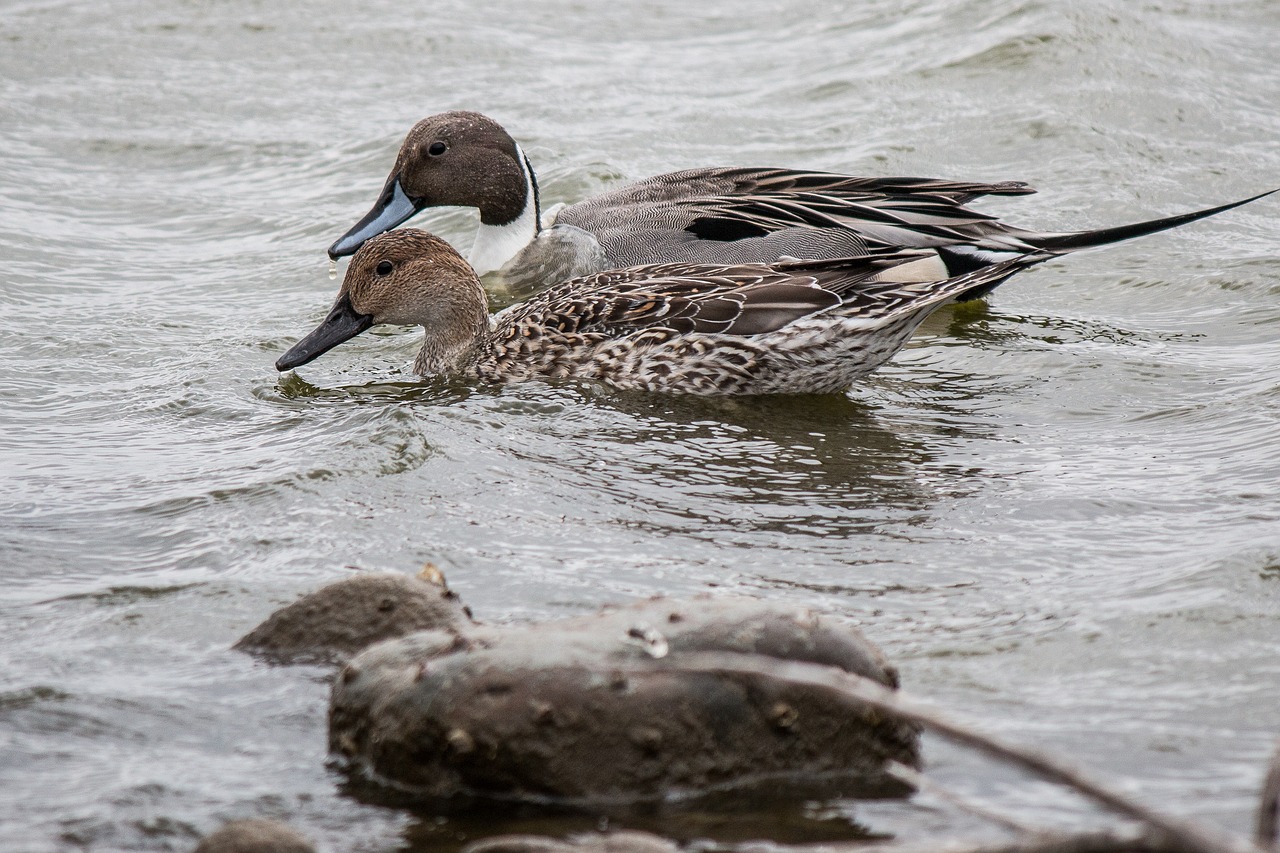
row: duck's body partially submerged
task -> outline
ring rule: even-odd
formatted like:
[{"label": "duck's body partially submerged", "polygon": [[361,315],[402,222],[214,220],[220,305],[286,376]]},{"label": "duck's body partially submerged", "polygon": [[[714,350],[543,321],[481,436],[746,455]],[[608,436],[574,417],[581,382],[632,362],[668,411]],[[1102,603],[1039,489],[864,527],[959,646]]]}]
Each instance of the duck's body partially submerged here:
[{"label": "duck's body partially submerged", "polygon": [[481,380],[576,379],[599,381],[618,388],[698,394],[828,393],[842,391],[892,357],[929,313],[942,304],[976,289],[989,289],[1022,268],[1053,257],[1048,252],[1024,255],[948,279],[923,283],[912,280],[912,267],[930,259],[920,251],[878,252],[851,259],[733,265],[661,264],[616,270],[567,281],[489,318],[484,290],[471,268],[444,240],[414,229],[402,229],[371,239],[355,254],[330,317],[277,362],[280,371],[298,367],[377,323],[419,324],[427,331],[414,368],[423,375],[458,373]]},{"label": "duck's body partially submerged", "polygon": [[1231,208],[1246,201],[1172,217],[1096,231],[1041,232],[1015,227],[965,206],[983,195],[1024,195],[1035,191],[1022,182],[978,183],[906,177],[872,178],[775,168],[704,168],[659,175],[565,207],[543,218],[536,177],[527,156],[499,124],[476,112],[445,112],[420,121],[407,135],[380,197],[368,214],[328,249],[332,258],[353,254],[364,241],[393,228],[425,208],[443,206],[475,207],[481,220],[469,258],[478,275],[491,274],[514,292],[528,294],[569,278],[609,269],[668,262],[723,265],[853,257],[884,250],[927,249],[929,263],[916,263],[916,281],[941,280],[1028,253],[1074,251],[1162,230]]}]

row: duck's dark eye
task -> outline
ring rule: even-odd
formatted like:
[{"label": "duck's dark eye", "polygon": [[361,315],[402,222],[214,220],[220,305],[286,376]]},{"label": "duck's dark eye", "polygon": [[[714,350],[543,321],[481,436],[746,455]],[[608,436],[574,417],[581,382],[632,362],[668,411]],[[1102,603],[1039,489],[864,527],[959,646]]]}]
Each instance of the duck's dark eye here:
[{"label": "duck's dark eye", "polygon": [[448,150],[448,145],[442,141],[435,141],[428,147],[427,152],[430,156],[434,157],[442,155]]},{"label": "duck's dark eye", "polygon": [[375,273],[379,276],[386,276],[392,273],[395,264],[388,260],[383,260],[375,267]]}]

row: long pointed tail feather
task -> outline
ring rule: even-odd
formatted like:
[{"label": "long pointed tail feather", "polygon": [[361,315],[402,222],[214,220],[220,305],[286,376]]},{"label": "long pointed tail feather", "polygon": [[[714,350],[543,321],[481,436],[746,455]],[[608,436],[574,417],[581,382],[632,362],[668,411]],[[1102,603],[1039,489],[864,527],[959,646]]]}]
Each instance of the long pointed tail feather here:
[{"label": "long pointed tail feather", "polygon": [[1028,242],[1042,249],[1055,252],[1068,252],[1105,245],[1166,230],[1223,212],[1255,201],[1280,191],[1280,189],[1274,189],[1245,199],[1198,211],[1115,227],[1084,231],[1039,235],[1028,238]]}]

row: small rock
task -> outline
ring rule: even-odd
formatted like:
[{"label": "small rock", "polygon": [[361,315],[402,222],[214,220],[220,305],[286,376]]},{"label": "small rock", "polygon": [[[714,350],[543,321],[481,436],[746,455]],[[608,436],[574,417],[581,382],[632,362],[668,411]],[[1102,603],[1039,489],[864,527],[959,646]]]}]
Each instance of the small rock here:
[{"label": "small rock", "polygon": [[262,819],[249,819],[231,822],[204,838],[195,849],[194,853],[316,853],[316,848],[303,836],[289,826],[274,821]]},{"label": "small rock", "polygon": [[320,662],[342,662],[370,644],[430,628],[458,638],[471,626],[470,612],[447,586],[439,570],[428,564],[432,571],[416,578],[396,573],[365,573],[328,585],[279,610],[234,645],[236,649],[258,654],[281,663]]},{"label": "small rock", "polygon": [[792,707],[784,702],[778,702],[773,705],[769,712],[769,718],[774,725],[781,729],[790,729],[795,725],[798,719],[798,712]]},{"label": "small rock", "polygon": [[462,849],[462,853],[677,853],[681,849],[675,842],[652,834],[636,831],[619,831],[607,833],[593,833],[575,836],[564,840],[532,835],[513,835],[497,836],[473,842]]}]

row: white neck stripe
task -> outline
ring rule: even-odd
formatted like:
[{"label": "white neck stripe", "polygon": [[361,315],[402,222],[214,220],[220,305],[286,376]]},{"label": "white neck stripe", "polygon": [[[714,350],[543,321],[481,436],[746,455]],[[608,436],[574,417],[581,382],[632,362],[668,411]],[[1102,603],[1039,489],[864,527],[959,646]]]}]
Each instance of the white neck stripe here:
[{"label": "white neck stripe", "polygon": [[523,210],[514,220],[504,225],[492,226],[480,222],[468,259],[478,276],[500,269],[536,238],[539,229],[536,192],[532,171],[522,149],[517,144],[516,152],[526,184],[526,200]]}]

